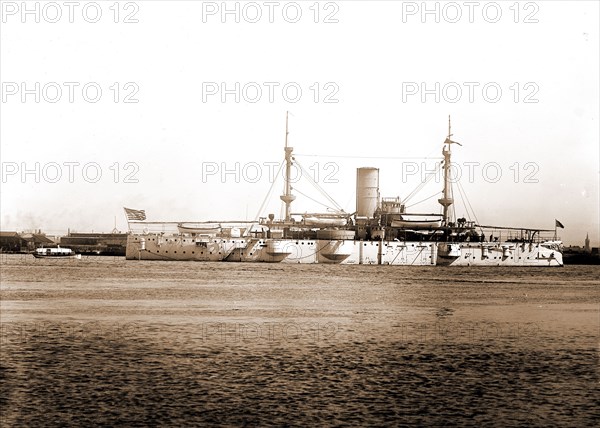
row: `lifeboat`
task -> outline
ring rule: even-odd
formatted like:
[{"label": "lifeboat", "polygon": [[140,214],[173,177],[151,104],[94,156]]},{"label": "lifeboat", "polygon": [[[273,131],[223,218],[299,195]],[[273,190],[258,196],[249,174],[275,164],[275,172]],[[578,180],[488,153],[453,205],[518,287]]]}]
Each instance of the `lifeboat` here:
[{"label": "lifeboat", "polygon": [[180,233],[194,234],[199,235],[214,235],[220,232],[221,226],[215,223],[179,223],[177,226]]}]

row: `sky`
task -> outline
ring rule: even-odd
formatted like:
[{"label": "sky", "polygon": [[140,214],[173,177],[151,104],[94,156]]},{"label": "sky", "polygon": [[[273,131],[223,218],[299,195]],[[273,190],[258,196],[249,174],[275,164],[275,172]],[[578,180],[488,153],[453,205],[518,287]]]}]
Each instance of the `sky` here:
[{"label": "sky", "polygon": [[[295,171],[293,212],[322,212],[332,205],[310,184],[309,175],[347,212],[355,212],[356,167],[379,167],[381,196],[407,198],[439,163],[450,115],[454,140],[463,144],[452,146],[452,159],[467,203],[455,186],[455,214],[476,219],[478,224],[553,229],[557,218],[565,227],[558,232],[566,244],[581,245],[588,232],[593,246],[599,245],[599,4],[593,1],[483,2],[302,1],[296,2],[105,1],[91,2],[26,2],[2,2],[0,25],[0,159],[2,166],[0,229],[9,230],[41,229],[49,233],[128,230],[122,207],[144,209],[151,221],[249,220],[272,213],[280,217],[283,182],[277,172],[284,155],[286,113],[290,113],[288,142],[304,172]],[[441,176],[436,176],[405,204],[414,212],[440,212]],[[273,184],[273,191],[261,214],[259,209]]]}]

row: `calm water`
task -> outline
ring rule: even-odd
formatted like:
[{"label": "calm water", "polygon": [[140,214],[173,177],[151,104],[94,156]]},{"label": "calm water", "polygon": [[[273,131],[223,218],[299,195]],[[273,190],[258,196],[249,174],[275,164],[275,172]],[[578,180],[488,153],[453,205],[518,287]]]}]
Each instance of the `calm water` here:
[{"label": "calm water", "polygon": [[599,333],[600,319],[600,267],[576,266],[552,269],[458,268],[199,263],[126,261],[120,258],[85,258],[81,260],[34,260],[31,256],[1,256],[1,321],[0,408],[3,426],[67,426],[300,425],[540,425],[589,426],[600,421]]}]

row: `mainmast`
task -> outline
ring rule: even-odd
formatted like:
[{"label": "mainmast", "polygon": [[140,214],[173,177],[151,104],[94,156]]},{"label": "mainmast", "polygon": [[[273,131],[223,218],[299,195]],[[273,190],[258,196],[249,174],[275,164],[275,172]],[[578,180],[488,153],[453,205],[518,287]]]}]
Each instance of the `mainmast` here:
[{"label": "mainmast", "polygon": [[291,194],[291,183],[290,179],[291,175],[291,167],[293,158],[292,157],[293,147],[288,147],[288,120],[289,112],[286,112],[286,124],[285,147],[285,156],[286,168],[285,173],[284,194],[279,197],[285,204],[285,215],[284,222],[290,222],[291,220],[290,212],[291,202],[295,200],[295,196]]},{"label": "mainmast", "polygon": [[451,144],[461,144],[451,140],[452,135],[451,130],[451,126],[450,115],[448,121],[448,135],[444,143],[445,145],[442,152],[444,159],[444,182],[443,197],[437,201],[443,206],[443,222],[444,226],[448,226],[449,220],[449,208],[453,203],[451,192],[450,172],[451,164]]}]

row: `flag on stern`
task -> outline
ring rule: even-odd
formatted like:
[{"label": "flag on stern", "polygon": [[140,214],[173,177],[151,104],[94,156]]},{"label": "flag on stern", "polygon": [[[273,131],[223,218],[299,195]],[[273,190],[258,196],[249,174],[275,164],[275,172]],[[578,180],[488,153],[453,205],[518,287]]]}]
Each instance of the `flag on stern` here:
[{"label": "flag on stern", "polygon": [[124,206],[124,208],[128,221],[142,221],[146,219],[146,217],[145,210],[138,210],[126,208]]},{"label": "flag on stern", "polygon": [[555,227],[562,228],[564,228],[564,225],[559,221],[555,219]]}]

